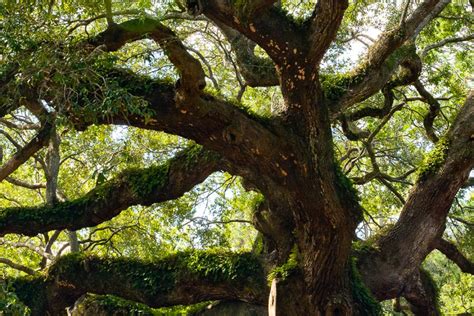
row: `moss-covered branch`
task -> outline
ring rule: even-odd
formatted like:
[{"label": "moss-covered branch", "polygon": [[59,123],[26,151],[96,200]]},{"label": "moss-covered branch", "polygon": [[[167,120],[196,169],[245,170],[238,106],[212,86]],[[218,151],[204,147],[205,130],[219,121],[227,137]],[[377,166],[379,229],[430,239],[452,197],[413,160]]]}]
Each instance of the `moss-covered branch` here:
[{"label": "moss-covered branch", "polygon": [[395,297],[406,285],[406,280],[420,265],[426,257],[438,244],[439,237],[443,234],[447,216],[457,193],[467,180],[468,176],[474,165],[474,92],[471,91],[446,136],[440,140],[435,148],[426,158],[419,170],[417,182],[411,191],[404,205],[397,223],[375,241],[376,251],[371,252],[360,258],[360,270],[366,283],[379,300]]},{"label": "moss-covered branch", "polygon": [[121,211],[133,205],[147,205],[168,200],[175,199],[191,189],[195,185],[206,179],[208,175],[219,169],[218,165],[220,158],[215,154],[195,145],[185,150],[172,159],[163,164],[142,169],[129,169],[122,172],[114,179],[96,187],[84,196],[75,200],[61,203],[51,206],[20,207],[0,209],[0,235],[11,233],[16,233],[28,235],[32,235],[57,229],[66,229],[74,230],[85,227],[95,226],[118,215]]},{"label": "moss-covered branch", "polygon": [[50,267],[46,276],[39,278],[24,278],[13,280],[12,285],[18,297],[32,309],[33,315],[44,315],[48,312],[57,315],[63,314],[65,308],[73,304],[81,296],[86,293],[103,294],[110,294],[153,307],[159,307],[177,305],[189,305],[204,301],[225,299],[232,300],[241,300],[260,304],[265,301],[267,292],[263,269],[258,258],[250,253],[231,253],[200,251],[192,251],[175,254],[155,261],[141,261],[129,258],[100,258],[83,254],[73,254],[62,257]]},{"label": "moss-covered branch", "polygon": [[255,175],[255,179],[249,179],[255,182],[262,179],[262,175],[275,178],[279,181],[288,181],[289,171],[299,167],[285,153],[291,152],[297,157],[301,157],[301,149],[296,148],[292,142],[290,133],[277,125],[276,121],[253,114],[238,104],[201,92],[200,97],[191,101],[180,102],[180,94],[172,84],[136,74],[126,70],[114,68],[104,70],[104,76],[131,95],[143,99],[147,106],[139,108],[143,111],[147,110],[146,114],[127,111],[113,114],[93,113],[98,108],[89,106],[85,108],[79,104],[68,113],[70,118],[78,129],[84,129],[93,124],[112,124],[133,126],[144,129],[160,131],[184,137],[195,141],[203,146],[220,154],[231,166],[225,170],[237,175],[248,176]]},{"label": "moss-covered branch", "polygon": [[147,17],[129,20],[120,24],[111,24],[108,29],[103,32],[89,42],[93,46],[103,45],[108,51],[114,51],[122,47],[125,43],[141,39],[145,37],[151,37],[161,47],[168,58],[178,70],[181,76],[181,82],[187,92],[201,90],[205,87],[205,74],[199,62],[188,52],[183,44],[173,31],[156,19]]},{"label": "moss-covered branch", "polygon": [[[444,0],[425,0],[405,21],[396,27],[388,30],[381,35],[379,39],[370,48],[362,63],[348,75],[341,79],[345,80],[341,84],[344,89],[338,89],[338,94],[331,93],[331,97],[333,101],[334,112],[338,112],[343,111],[354,104],[366,99],[382,88],[390,79],[399,65],[403,64],[405,70],[409,69],[406,75],[411,78],[420,70],[415,69],[420,67],[418,58],[411,58],[414,52],[413,47],[410,43],[426,25],[438,15],[450,1]],[[396,77],[394,81],[400,81]]]}]

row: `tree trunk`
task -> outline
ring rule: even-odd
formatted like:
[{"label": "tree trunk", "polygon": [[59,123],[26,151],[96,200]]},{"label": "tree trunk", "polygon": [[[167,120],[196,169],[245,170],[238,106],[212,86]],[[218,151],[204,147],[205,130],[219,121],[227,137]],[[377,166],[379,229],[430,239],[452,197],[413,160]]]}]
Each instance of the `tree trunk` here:
[{"label": "tree trunk", "polygon": [[[295,78],[303,73],[311,74],[311,68],[291,67],[281,75],[282,88],[288,109],[299,108],[305,110],[295,115],[290,110],[284,119],[287,126],[296,133],[286,137],[294,140],[294,147],[309,149],[299,156],[305,158],[296,162],[297,172],[288,175],[283,184],[270,186],[267,182],[264,188],[272,188],[263,194],[269,199],[270,216],[266,216],[264,225],[257,217],[257,227],[272,227],[263,233],[275,241],[291,232],[291,238],[285,237],[281,243],[277,241],[276,270],[281,272],[277,284],[276,315],[347,315],[358,314],[352,295],[351,266],[350,261],[351,247],[355,229],[361,218],[361,213],[356,198],[343,175],[339,172],[334,160],[329,114],[315,80],[316,73],[308,79],[302,79],[295,84]],[[279,214],[290,214],[291,219],[284,222],[291,223],[291,227],[285,227],[285,233],[282,232]],[[293,269],[286,274],[282,269]],[[303,142],[307,145],[297,146]]]}]

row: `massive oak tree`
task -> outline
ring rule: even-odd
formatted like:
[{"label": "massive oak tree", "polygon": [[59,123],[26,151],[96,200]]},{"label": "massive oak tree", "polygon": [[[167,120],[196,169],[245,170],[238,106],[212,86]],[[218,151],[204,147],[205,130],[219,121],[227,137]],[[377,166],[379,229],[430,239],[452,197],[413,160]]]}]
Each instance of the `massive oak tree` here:
[{"label": "massive oak tree", "polygon": [[[280,1],[186,0],[174,6],[180,10],[157,14],[160,2],[146,11],[117,9],[118,4],[108,0],[92,7],[103,11],[91,13],[87,6],[75,13],[67,9],[67,3],[2,4],[2,38],[0,90],[0,112],[4,124],[13,124],[8,118],[25,107],[35,119],[36,127],[21,126],[36,132],[0,166],[0,180],[40,189],[41,185],[24,183],[10,175],[30,158],[42,162],[37,154],[47,146],[45,205],[10,207],[0,209],[0,233],[33,236],[66,229],[71,232],[105,223],[133,205],[147,206],[176,199],[219,170],[241,177],[246,188],[262,193],[264,199],[254,209],[252,224],[258,233],[259,250],[252,253],[207,253],[202,251],[178,253],[151,263],[78,254],[57,259],[40,277],[12,281],[14,291],[37,315],[62,313],[85,293],[110,294],[156,307],[191,304],[212,300],[239,300],[265,306],[270,296],[270,310],[278,315],[366,315],[380,313],[375,301],[404,297],[417,315],[437,315],[436,298],[426,272],[420,268],[427,255],[437,248],[471,275],[473,264],[452,244],[442,238],[448,215],[459,189],[470,184],[468,175],[474,166],[474,94],[466,87],[457,92],[456,104],[443,124],[440,120],[443,98],[436,98],[422,79],[424,62],[432,49],[473,40],[460,26],[459,35],[431,43],[419,40],[420,33],[434,24],[451,4],[448,0],[404,1],[399,10],[384,18],[385,30],[375,39],[367,39],[368,48],[352,69],[340,71],[337,63],[327,66],[341,44],[361,37],[357,30],[348,32],[347,11],[366,4],[341,0],[308,1],[288,13]],[[59,160],[54,154],[58,138],[57,126],[62,124],[83,132],[93,125],[122,125],[181,136],[197,143],[177,152],[168,160],[143,168],[126,169],[76,199],[64,200],[57,191]],[[421,127],[432,145],[423,163],[412,167],[403,175],[391,175],[380,166],[376,135],[411,101],[427,104]],[[378,181],[394,194],[401,206],[396,222],[369,240],[360,240],[356,231],[366,215],[354,186]],[[196,30],[183,28],[184,23],[204,25],[215,30],[216,40],[226,47],[240,88],[234,101],[226,91],[211,93],[208,85],[219,86],[219,76],[213,74],[212,66],[196,47],[200,37],[191,38]],[[176,73],[172,81],[160,77],[162,71],[145,75],[142,70],[152,68],[151,62],[141,64],[141,70],[117,61],[116,55],[135,43],[146,43],[166,57],[166,67],[172,66]],[[277,89],[283,100],[265,117],[239,105],[247,87]],[[357,156],[366,158],[370,169],[351,176],[347,162]],[[335,144],[343,137],[346,143],[358,143],[341,155]],[[412,186],[408,193],[400,194],[393,183],[407,183]],[[30,22],[36,29],[18,32]],[[190,36],[186,45],[179,36]],[[472,9],[468,4],[461,6],[466,12]],[[271,274],[271,290],[266,278]],[[27,274],[37,273],[22,267]]]}]

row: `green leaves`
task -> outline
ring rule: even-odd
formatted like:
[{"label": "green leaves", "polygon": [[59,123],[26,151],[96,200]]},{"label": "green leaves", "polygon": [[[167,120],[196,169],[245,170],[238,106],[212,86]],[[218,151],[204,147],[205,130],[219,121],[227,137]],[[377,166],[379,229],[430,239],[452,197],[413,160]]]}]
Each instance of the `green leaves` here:
[{"label": "green leaves", "polygon": [[433,150],[428,154],[425,157],[422,164],[417,171],[417,175],[418,181],[422,181],[427,179],[431,175],[437,172],[444,162],[446,158],[449,148],[449,142],[447,138],[443,136],[438,142]]},{"label": "green leaves", "polygon": [[10,288],[4,283],[0,283],[0,311],[6,315],[17,316],[22,316],[29,315],[29,309],[21,302],[16,294],[11,290],[14,290]]}]

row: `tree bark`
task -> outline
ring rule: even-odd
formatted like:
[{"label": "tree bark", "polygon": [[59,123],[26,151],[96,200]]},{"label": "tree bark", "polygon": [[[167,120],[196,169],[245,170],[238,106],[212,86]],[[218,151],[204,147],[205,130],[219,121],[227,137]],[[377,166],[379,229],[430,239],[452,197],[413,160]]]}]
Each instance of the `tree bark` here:
[{"label": "tree bark", "polygon": [[[355,230],[362,218],[362,210],[352,187],[335,162],[331,118],[343,116],[346,109],[383,89],[387,102],[382,112],[358,113],[352,118],[389,114],[394,100],[390,88],[411,82],[419,76],[420,64],[410,41],[450,2],[445,0],[426,0],[396,28],[385,32],[369,51],[365,64],[359,66],[338,86],[340,94],[329,95],[319,71],[320,61],[334,40],[348,1],[318,0],[311,18],[300,26],[272,6],[275,1],[242,2],[218,0],[188,2],[190,12],[204,14],[218,25],[228,37],[237,41],[238,57],[256,59],[253,50],[257,44],[266,51],[276,68],[263,76],[254,76],[253,70],[241,64],[253,86],[280,84],[285,106],[278,120],[263,121],[228,102],[203,92],[205,81],[200,63],[186,49],[174,32],[157,20],[149,18],[131,20],[120,24],[110,23],[108,29],[86,43],[92,47],[104,46],[106,51],[116,51],[128,42],[148,37],[158,44],[179,73],[180,79],[174,86],[118,69],[107,69],[104,78],[113,79],[131,94],[145,99],[153,113],[150,118],[122,114],[87,122],[86,115],[76,108],[65,110],[77,127],[83,130],[92,124],[121,124],[176,134],[193,140],[206,148],[194,147],[183,152],[163,165],[123,172],[115,179],[96,188],[80,199],[47,206],[2,209],[0,213],[0,234],[17,233],[31,235],[56,229],[76,229],[96,225],[112,218],[128,207],[136,204],[147,205],[179,197],[214,171],[223,170],[243,177],[249,186],[262,192],[266,199],[255,212],[253,222],[263,237],[265,268],[273,276],[271,304],[275,315],[374,315],[378,313],[360,279],[379,300],[405,296],[418,314],[436,315],[432,296],[424,274],[418,270],[423,260],[436,245],[443,231],[448,210],[456,193],[465,182],[474,164],[474,106],[471,94],[444,141],[439,141],[438,157],[423,170],[404,206],[399,220],[393,229],[376,241],[376,246],[358,254],[357,269],[351,257]],[[36,280],[36,285],[44,289],[38,310],[59,313],[84,293],[113,294],[154,306],[189,304],[212,299],[231,299],[264,302],[268,291],[263,284],[263,269],[255,258],[247,257],[257,275],[256,281],[239,270],[234,277],[222,279],[225,271],[219,270],[214,279],[202,271],[195,271],[175,258],[157,265],[129,262],[95,258],[85,258],[78,255],[61,259],[49,270],[46,280]],[[411,70],[405,78],[395,78],[394,73],[401,66]],[[170,276],[162,271],[165,267],[176,273]]]}]

